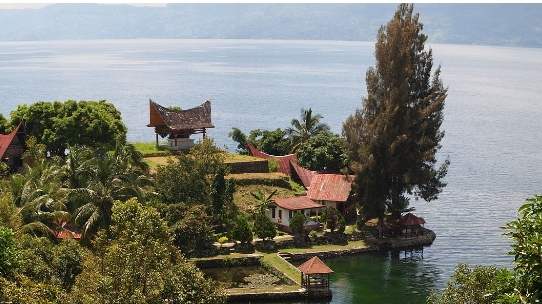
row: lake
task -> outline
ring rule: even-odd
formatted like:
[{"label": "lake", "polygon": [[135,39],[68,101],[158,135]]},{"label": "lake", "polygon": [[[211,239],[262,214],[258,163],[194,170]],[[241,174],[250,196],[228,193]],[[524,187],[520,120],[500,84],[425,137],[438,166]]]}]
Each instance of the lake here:
[{"label": "lake", "polygon": [[[310,107],[322,115],[335,132],[340,132],[343,120],[358,107],[365,92],[364,77],[366,69],[374,63],[372,42],[215,40],[108,40],[100,41],[0,42],[0,113],[7,114],[18,104],[40,100],[90,99],[108,99],[119,108],[129,129],[129,141],[153,141],[153,131],[147,127],[149,97],[164,105],[178,105],[184,108],[195,106],[208,99],[213,102],[213,121],[216,127],[209,133],[219,145],[233,149],[235,145],[227,136],[232,126],[243,129],[287,127],[291,119],[298,116],[301,107]],[[516,210],[526,198],[542,191],[542,49],[514,48],[457,45],[433,45],[435,62],[442,65],[442,77],[449,90],[443,127],[446,132],[440,158],[450,157],[451,165],[447,178],[448,186],[438,200],[430,203],[412,202],[418,213],[426,219],[428,227],[438,233],[435,243],[421,252],[405,258],[403,254],[370,255],[329,260],[329,264],[336,272],[333,278],[334,303],[423,303],[429,290],[443,287],[457,263],[492,264],[511,267],[512,258],[507,255],[509,243],[501,227],[516,216]]]}]

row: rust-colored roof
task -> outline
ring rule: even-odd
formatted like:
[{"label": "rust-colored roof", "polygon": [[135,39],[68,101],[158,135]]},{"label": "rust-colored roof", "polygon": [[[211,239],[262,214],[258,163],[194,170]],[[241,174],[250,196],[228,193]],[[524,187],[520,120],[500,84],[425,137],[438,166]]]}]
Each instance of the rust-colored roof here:
[{"label": "rust-colored roof", "polygon": [[317,174],[313,176],[307,195],[311,199],[317,201],[324,201],[346,202],[350,194],[351,190],[351,186],[352,182],[350,177],[347,178],[345,175],[337,174]]},{"label": "rust-colored roof", "polygon": [[283,173],[289,176],[291,175],[291,167],[290,162],[297,162],[297,158],[295,154],[290,154],[282,156],[277,156],[271,155],[257,149],[253,144],[247,143],[247,147],[250,152],[252,156],[265,159],[272,159],[277,161],[279,167],[278,171]]},{"label": "rust-colored roof", "polygon": [[20,123],[13,131],[8,134],[2,135],[4,134],[0,134],[0,158],[1,160],[4,156],[4,155],[16,136],[17,133],[21,125]]},{"label": "rust-colored roof", "polygon": [[304,168],[300,166],[297,162],[291,161],[291,164],[297,175],[305,188],[309,188],[312,180],[314,176],[318,174],[316,171],[312,171]]},{"label": "rust-colored roof", "polygon": [[172,110],[162,106],[150,100],[150,120],[149,127],[156,127],[165,126],[174,130],[185,130],[207,128],[215,128],[211,121],[211,105],[210,101],[207,101],[200,105],[200,106],[185,110]]},{"label": "rust-colored roof", "polygon": [[74,232],[64,228],[64,229],[55,233],[55,237],[58,239],[73,239],[80,240],[81,238],[81,234],[76,232]]},{"label": "rust-colored roof", "polygon": [[275,198],[274,201],[276,205],[282,208],[289,210],[299,210],[315,208],[321,208],[326,207],[319,204],[310,199],[306,196],[293,196],[295,197],[279,198]]},{"label": "rust-colored roof", "polygon": [[421,217],[419,217],[411,213],[408,213],[403,216],[402,216],[400,221],[402,225],[407,226],[412,226],[421,225],[425,224],[425,220]]},{"label": "rust-colored roof", "polygon": [[314,257],[308,260],[298,267],[298,268],[302,273],[307,274],[326,274],[333,273],[333,271],[320,259],[316,256],[314,256]]}]

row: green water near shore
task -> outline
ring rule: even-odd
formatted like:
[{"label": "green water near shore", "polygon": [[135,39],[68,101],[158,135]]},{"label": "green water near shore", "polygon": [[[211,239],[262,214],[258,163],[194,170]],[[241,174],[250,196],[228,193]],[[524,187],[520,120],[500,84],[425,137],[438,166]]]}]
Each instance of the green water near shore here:
[{"label": "green water near shore", "polygon": [[336,272],[332,277],[331,287],[333,294],[332,303],[373,303],[404,304],[424,303],[431,290],[437,288],[434,282],[438,281],[439,273],[438,268],[430,266],[430,262],[424,261],[422,251],[416,252],[407,252],[405,257],[404,252],[391,252],[380,254],[370,254],[329,259],[325,262]]}]

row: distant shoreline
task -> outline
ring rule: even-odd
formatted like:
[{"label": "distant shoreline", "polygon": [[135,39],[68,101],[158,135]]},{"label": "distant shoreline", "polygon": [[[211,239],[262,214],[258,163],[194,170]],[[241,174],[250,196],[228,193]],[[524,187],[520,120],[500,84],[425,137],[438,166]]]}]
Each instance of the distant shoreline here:
[{"label": "distant shoreline", "polygon": [[[108,42],[137,42],[152,41],[156,42],[179,41],[230,41],[268,43],[305,43],[303,44],[312,43],[318,44],[323,43],[359,44],[373,45],[376,41],[356,40],[341,40],[319,39],[291,39],[255,38],[98,38],[94,39],[59,39],[37,40],[0,40],[0,44],[18,44],[63,43],[85,43]],[[469,44],[464,43],[438,42],[434,42],[428,41],[428,45],[431,47],[440,45],[445,46],[475,47],[488,48],[513,49],[529,49],[538,50],[542,49],[542,46],[501,45],[497,44],[479,44],[475,43]]]}]

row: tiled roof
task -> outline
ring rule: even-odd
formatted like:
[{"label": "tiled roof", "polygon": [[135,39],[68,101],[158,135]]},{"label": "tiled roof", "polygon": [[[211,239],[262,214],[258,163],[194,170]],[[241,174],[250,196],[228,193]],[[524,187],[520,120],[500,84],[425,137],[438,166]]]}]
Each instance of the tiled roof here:
[{"label": "tiled roof", "polygon": [[313,176],[307,195],[311,199],[317,201],[325,201],[346,202],[350,194],[351,190],[351,185],[352,181],[344,175],[338,174],[317,174]]},{"label": "tiled roof", "polygon": [[183,130],[207,128],[215,128],[211,121],[211,104],[209,100],[197,107],[185,110],[172,110],[162,106],[150,100],[150,122],[148,126],[153,127],[166,126],[171,129],[176,130]]},{"label": "tiled roof", "polygon": [[306,196],[293,196],[295,197],[279,198],[275,198],[274,201],[276,205],[282,208],[289,210],[299,210],[317,208],[321,208],[326,207],[313,201]]},{"label": "tiled roof", "polygon": [[252,156],[265,159],[272,159],[278,162],[279,169],[278,167],[279,172],[283,173],[289,176],[291,175],[291,167],[290,162],[297,162],[297,158],[296,158],[295,154],[290,154],[282,156],[278,156],[270,155],[257,149],[256,147],[249,143],[247,143],[247,147],[249,150]]},{"label": "tiled roof", "polygon": [[21,125],[19,125],[10,133],[5,135],[1,134],[0,135],[0,159],[2,159],[7,150],[11,144],[17,133]]},{"label": "tiled roof", "polygon": [[333,273],[333,271],[321,260],[316,256],[314,256],[314,257],[308,260],[298,267],[298,268],[302,273],[307,274],[326,274]]},{"label": "tiled roof", "polygon": [[405,226],[412,226],[421,225],[425,224],[425,220],[421,217],[419,217],[411,213],[408,213],[401,217],[401,224]]}]

